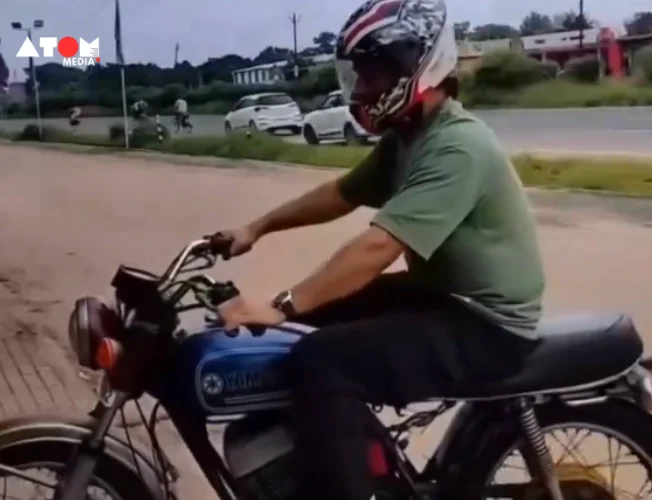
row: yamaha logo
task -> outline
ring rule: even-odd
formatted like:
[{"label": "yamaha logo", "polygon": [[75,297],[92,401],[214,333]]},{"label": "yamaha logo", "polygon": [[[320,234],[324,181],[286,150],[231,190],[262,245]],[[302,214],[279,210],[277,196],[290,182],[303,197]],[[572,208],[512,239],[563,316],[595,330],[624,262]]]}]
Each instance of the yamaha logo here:
[{"label": "yamaha logo", "polygon": [[216,374],[211,373],[206,375],[202,378],[201,385],[202,390],[206,395],[211,396],[215,396],[220,394],[224,389],[224,380],[220,376]]}]

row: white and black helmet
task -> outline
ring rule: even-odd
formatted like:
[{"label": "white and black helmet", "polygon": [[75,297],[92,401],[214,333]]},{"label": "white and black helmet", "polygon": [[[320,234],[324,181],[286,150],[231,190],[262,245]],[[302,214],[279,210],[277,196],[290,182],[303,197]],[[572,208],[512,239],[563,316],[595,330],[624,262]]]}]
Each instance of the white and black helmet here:
[{"label": "white and black helmet", "polygon": [[356,116],[362,125],[374,132],[379,132],[390,126],[393,121],[407,114],[421,103],[426,90],[439,87],[457,68],[458,52],[452,23],[448,16],[445,0],[368,0],[352,14],[340,32],[336,47],[336,67],[340,85]]}]

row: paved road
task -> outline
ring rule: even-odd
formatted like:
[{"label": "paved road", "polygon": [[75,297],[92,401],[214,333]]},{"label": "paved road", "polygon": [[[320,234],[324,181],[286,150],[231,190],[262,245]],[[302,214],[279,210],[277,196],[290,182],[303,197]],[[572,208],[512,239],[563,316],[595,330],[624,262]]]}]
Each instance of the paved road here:
[{"label": "paved road", "polygon": [[[0,227],[4,244],[0,246],[0,288],[5,288],[11,297],[0,295],[0,325],[65,347],[69,307],[78,295],[103,293],[119,262],[154,269],[162,268],[184,242],[209,231],[241,223],[286,198],[295,195],[334,175],[332,171],[300,169],[246,168],[249,162],[238,162],[239,169],[222,169],[188,166],[179,167],[157,161],[98,155],[67,154],[55,151],[0,145]],[[649,304],[649,285],[652,279],[649,257],[652,252],[652,207],[648,201],[531,191],[540,227],[540,240],[548,277],[546,300],[547,313],[579,309],[617,309],[632,313],[645,340],[652,343],[652,310]],[[268,237],[252,253],[219,266],[210,274],[222,279],[234,279],[246,294],[263,298],[301,278],[367,223],[371,212],[361,210],[335,223]],[[213,498],[206,482],[169,424],[160,425],[162,444],[182,473],[181,498]],[[409,453],[418,464],[433,450],[448,421],[445,417],[415,442]],[[580,450],[591,463],[610,463],[606,439]],[[52,359],[62,352],[44,345]],[[11,397],[0,389],[0,402]],[[607,477],[610,472],[606,465],[598,470]],[[630,487],[636,492],[640,483],[632,480]],[[226,164],[225,160],[215,159],[215,164]]]},{"label": "paved road", "polygon": [[[578,151],[600,154],[619,154],[652,155],[652,107],[642,108],[610,108],[543,110],[492,110],[478,111],[477,114],[491,126],[508,148],[513,151],[525,150]],[[199,115],[193,117],[196,134],[208,135],[213,134],[222,134],[224,129],[224,117],[215,115]],[[120,118],[93,118],[84,120],[81,131],[86,133],[105,134],[110,123],[119,122]],[[9,120],[0,122],[0,129],[19,130],[27,123],[34,120]],[[61,127],[68,127],[65,119],[47,119],[45,123]],[[288,140],[302,142],[301,137],[293,137]],[[171,123],[171,117],[164,117],[164,123]]]}]

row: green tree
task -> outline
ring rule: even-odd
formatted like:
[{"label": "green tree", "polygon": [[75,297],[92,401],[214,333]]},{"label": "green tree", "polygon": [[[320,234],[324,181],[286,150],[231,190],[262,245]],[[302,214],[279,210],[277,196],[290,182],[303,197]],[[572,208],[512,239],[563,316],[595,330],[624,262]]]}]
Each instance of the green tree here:
[{"label": "green tree", "polygon": [[625,23],[625,27],[628,35],[637,35],[652,34],[652,11],[646,11],[644,12],[637,12],[629,19]]},{"label": "green tree", "polygon": [[594,22],[589,20],[586,14],[581,15],[572,10],[553,16],[553,24],[556,29],[560,31],[567,31],[585,29],[593,28]]},{"label": "green tree", "polygon": [[504,39],[508,38],[510,39],[519,36],[519,30],[511,26],[502,24],[494,24],[492,23],[475,27],[469,38],[474,41]]},{"label": "green tree", "polygon": [[550,17],[535,11],[533,11],[525,17],[521,23],[520,30],[522,36],[526,36],[546,33],[555,32],[555,27]]},{"label": "green tree", "polygon": [[316,48],[320,54],[330,54],[334,53],[337,37],[334,33],[330,32],[321,32],[320,34],[313,38],[313,43],[315,44]]}]

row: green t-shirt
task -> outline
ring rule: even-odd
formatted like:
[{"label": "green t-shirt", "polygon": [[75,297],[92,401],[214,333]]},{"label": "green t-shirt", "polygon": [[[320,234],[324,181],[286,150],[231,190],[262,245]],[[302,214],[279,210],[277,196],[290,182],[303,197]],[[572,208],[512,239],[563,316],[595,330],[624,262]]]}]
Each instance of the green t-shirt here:
[{"label": "green t-shirt", "polygon": [[457,297],[471,308],[507,330],[531,339],[536,338],[535,330],[541,314],[544,274],[535,231],[536,227],[523,186],[507,155],[490,129],[455,101],[448,100],[428,126],[407,144],[392,133],[384,137],[365,161],[341,180],[340,187],[344,198],[351,203],[380,208],[372,222],[389,232],[408,247],[405,257],[413,277],[439,292]]}]

